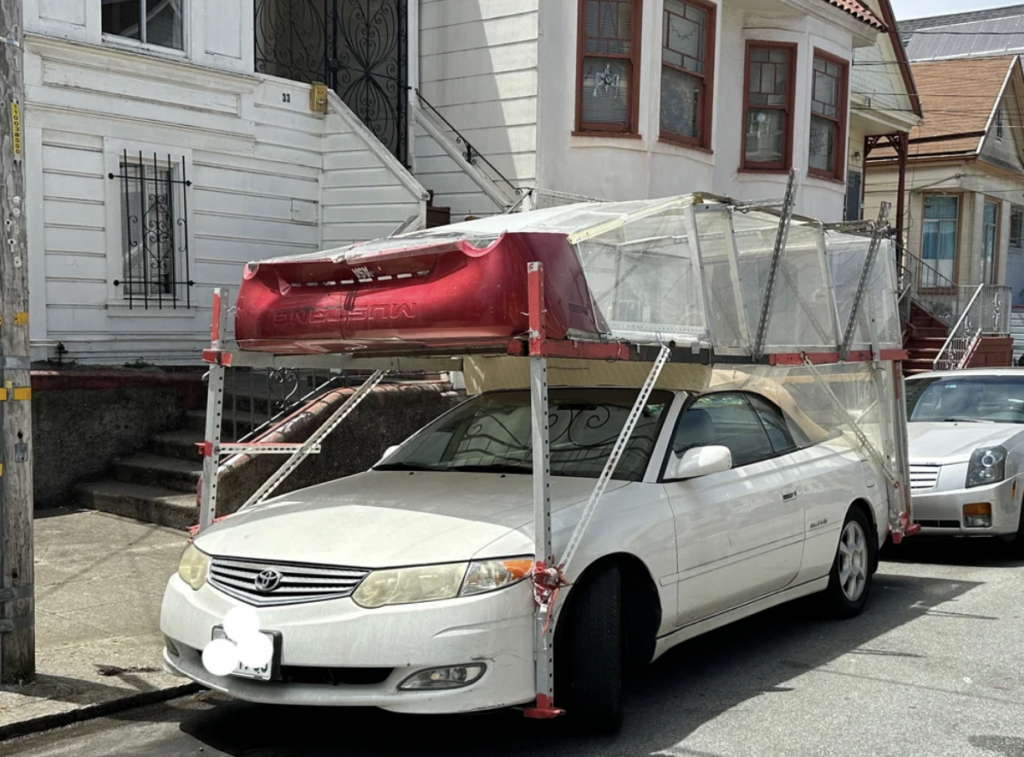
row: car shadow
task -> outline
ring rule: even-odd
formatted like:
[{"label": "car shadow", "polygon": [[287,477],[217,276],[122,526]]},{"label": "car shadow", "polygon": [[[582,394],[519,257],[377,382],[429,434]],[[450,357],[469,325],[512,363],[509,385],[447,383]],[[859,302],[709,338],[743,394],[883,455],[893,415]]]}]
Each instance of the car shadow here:
[{"label": "car shadow", "polygon": [[[439,753],[477,757],[493,755],[615,755],[666,752],[691,754],[676,747],[701,726],[733,708],[763,694],[784,696],[794,688],[786,684],[796,677],[825,666],[845,654],[922,657],[913,651],[872,648],[872,641],[927,614],[949,614],[950,608],[937,609],[939,605],[950,603],[980,584],[967,581],[890,575],[878,573],[869,610],[854,620],[839,622],[820,618],[813,602],[806,600],[782,606],[680,645],[640,673],[627,689],[625,726],[615,738],[586,738],[573,731],[568,721],[542,722],[526,720],[515,710],[455,716],[405,716],[372,709],[273,707],[235,702],[211,696],[199,707],[176,710],[181,730],[205,746],[235,757],[321,757],[342,753],[349,757]],[[157,719],[171,716],[163,709]]]}]

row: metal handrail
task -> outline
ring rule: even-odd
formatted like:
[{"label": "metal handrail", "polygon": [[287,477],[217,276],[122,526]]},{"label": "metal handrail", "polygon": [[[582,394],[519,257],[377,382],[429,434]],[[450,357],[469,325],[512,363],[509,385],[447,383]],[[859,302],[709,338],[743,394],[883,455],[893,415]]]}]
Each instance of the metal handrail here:
[{"label": "metal handrail", "polygon": [[445,125],[456,137],[456,144],[463,145],[465,149],[463,157],[472,165],[477,165],[477,159],[482,160],[499,179],[510,187],[517,196],[522,196],[527,190],[522,187],[518,187],[502,173],[454,127],[442,113],[423,96],[419,89],[414,89],[420,102],[424,105],[438,118],[442,121]]},{"label": "metal handrail", "polygon": [[[963,326],[981,294],[985,288],[985,284],[982,284],[977,287],[974,294],[955,325],[951,330],[947,339],[939,353],[933,361],[933,368],[937,369],[943,357],[957,338],[962,326]],[[980,327],[978,333],[981,333]]]}]

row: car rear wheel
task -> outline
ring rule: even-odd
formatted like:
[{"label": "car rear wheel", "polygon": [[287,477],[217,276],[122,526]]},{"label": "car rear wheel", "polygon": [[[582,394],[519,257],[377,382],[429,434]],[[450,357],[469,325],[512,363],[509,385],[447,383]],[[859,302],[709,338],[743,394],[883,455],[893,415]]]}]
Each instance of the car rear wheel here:
[{"label": "car rear wheel", "polygon": [[613,563],[606,563],[596,567],[591,575],[573,589],[570,598],[568,625],[558,636],[555,648],[556,670],[555,703],[566,710],[566,719],[576,727],[590,733],[605,734],[617,731],[622,723],[623,644],[622,579],[619,567]]},{"label": "car rear wheel", "polygon": [[848,512],[841,532],[834,562],[830,573],[828,586],[822,596],[824,607],[830,615],[840,618],[851,618],[861,613],[867,602],[873,581],[873,566],[877,547],[871,536],[874,532],[867,517],[861,508],[854,506]]}]

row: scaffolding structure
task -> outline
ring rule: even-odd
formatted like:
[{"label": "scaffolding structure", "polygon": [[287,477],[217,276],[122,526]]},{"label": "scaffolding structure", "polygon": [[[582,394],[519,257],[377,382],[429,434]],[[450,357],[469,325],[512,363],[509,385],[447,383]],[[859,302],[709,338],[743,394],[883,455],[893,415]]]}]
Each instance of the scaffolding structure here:
[{"label": "scaffolding structure", "polygon": [[[383,344],[378,349],[305,356],[241,350],[227,341],[228,295],[222,288],[214,292],[211,348],[203,353],[210,369],[199,530],[208,528],[217,516],[217,471],[221,457],[240,453],[288,455],[287,460],[242,508],[264,501],[356,408],[390,371],[466,372],[471,392],[485,390],[489,382],[531,389],[535,567],[534,571],[536,704],[525,712],[535,718],[556,717],[552,636],[558,593],[576,574],[572,561],[652,391],[660,385],[695,392],[732,387],[748,388],[772,398],[811,438],[841,435],[888,480],[889,529],[895,544],[911,532],[902,360],[906,358],[898,325],[895,263],[884,209],[866,234],[850,234],[794,215],[793,177],[782,206],[749,205],[706,195],[627,203],[587,203],[476,221],[329,252],[334,260],[399,254],[403,246],[419,249],[437,238],[472,239],[477,250],[515,229],[565,235],[581,265],[603,333],[550,337],[544,264],[530,261],[526,271],[529,332],[507,340],[499,351],[489,342],[486,347]],[[548,387],[567,384],[563,374],[570,367],[582,368],[587,381],[637,388],[638,395],[568,542],[557,551],[552,540]],[[371,377],[305,442],[293,444],[227,443],[220,441],[226,367],[313,367],[374,371]]]}]

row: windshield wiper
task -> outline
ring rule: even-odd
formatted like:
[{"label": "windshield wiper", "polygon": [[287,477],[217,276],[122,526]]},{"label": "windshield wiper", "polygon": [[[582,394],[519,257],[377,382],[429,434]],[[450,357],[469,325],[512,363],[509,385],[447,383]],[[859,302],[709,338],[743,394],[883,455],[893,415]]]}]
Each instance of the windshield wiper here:
[{"label": "windshield wiper", "polygon": [[938,422],[961,422],[976,423],[991,424],[995,422],[993,421],[984,419],[964,418],[943,418]]},{"label": "windshield wiper", "polygon": [[429,466],[410,463],[398,462],[393,463],[385,463],[372,467],[376,471],[416,471],[437,472],[445,469]]}]

